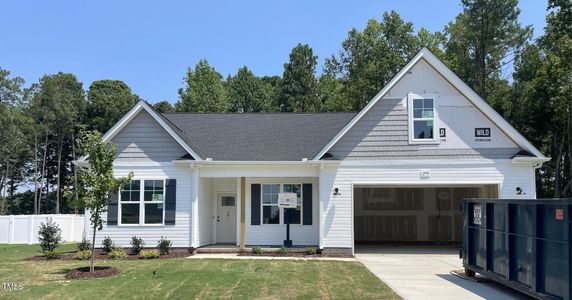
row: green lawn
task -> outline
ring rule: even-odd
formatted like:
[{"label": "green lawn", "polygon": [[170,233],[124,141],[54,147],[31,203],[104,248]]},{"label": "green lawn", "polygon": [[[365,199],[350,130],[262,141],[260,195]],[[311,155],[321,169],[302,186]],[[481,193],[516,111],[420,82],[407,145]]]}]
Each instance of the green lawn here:
[{"label": "green lawn", "polygon": [[[178,259],[164,260],[98,261],[97,265],[110,265],[119,268],[121,274],[112,278],[67,281],[64,277],[68,270],[80,266],[86,266],[88,262],[72,261],[23,261],[24,258],[39,254],[38,245],[0,245],[0,299],[67,299],[104,298],[108,299],[135,298],[151,299],[158,298],[185,298],[192,299],[237,298],[247,299],[258,298],[289,298],[356,299],[399,299],[397,295],[363,266],[355,262],[275,260],[266,260]],[[10,283],[23,284],[23,291],[4,291],[1,283]],[[74,249],[76,245],[68,244],[61,248],[65,251]],[[153,278],[152,271],[157,271],[157,278]]]}]

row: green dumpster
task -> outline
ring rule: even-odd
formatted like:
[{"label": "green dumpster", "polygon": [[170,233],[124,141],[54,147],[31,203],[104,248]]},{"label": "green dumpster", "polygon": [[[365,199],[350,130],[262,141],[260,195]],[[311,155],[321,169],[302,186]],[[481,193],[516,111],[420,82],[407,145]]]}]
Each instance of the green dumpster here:
[{"label": "green dumpster", "polygon": [[571,299],[572,291],[570,281],[572,279],[571,252],[570,242],[572,238],[572,199],[464,199],[461,203],[461,210],[463,217],[463,246],[460,253],[467,276],[473,276],[477,273],[534,297],[542,299]]}]

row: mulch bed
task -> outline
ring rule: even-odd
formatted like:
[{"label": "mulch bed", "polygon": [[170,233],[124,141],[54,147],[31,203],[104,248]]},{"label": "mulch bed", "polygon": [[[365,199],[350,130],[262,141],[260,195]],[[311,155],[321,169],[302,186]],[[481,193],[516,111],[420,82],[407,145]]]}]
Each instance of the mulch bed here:
[{"label": "mulch bed", "polygon": [[242,252],[237,255],[239,256],[253,256],[274,257],[322,257],[320,256],[322,255],[318,254],[309,255],[302,252],[294,252],[283,254],[282,254],[275,252],[264,252],[260,254],[257,254],[249,252]]},{"label": "mulch bed", "polygon": [[66,279],[83,279],[98,278],[115,276],[119,273],[118,269],[114,267],[104,266],[94,266],[94,272],[90,272],[90,266],[87,267],[82,267],[73,269],[66,275]]},{"label": "mulch bed", "polygon": [[330,257],[353,258],[353,256],[348,254],[343,254],[339,253],[333,254],[308,254],[301,252],[290,252],[286,254],[282,254],[275,252],[264,252],[260,254],[256,254],[249,252],[242,252],[237,255],[240,256],[251,256],[274,257],[305,257],[309,258]]},{"label": "mulch bed", "polygon": [[[42,255],[34,256],[26,258],[25,260],[30,261],[35,261],[66,260],[75,260],[74,255],[75,257],[75,252],[67,252],[63,253],[59,259],[48,259]],[[185,251],[173,251],[166,255],[160,255],[158,259],[166,259],[183,258],[192,255]],[[95,249],[95,260],[109,260],[105,252],[99,249]],[[136,260],[141,259],[139,255],[135,255],[129,254],[124,260]],[[126,251],[127,253],[131,253],[127,250]]]}]

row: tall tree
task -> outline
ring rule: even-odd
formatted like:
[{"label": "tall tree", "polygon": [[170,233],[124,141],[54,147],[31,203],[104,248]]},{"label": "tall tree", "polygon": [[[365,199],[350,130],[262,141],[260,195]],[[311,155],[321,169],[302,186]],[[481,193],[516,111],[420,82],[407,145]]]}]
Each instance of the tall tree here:
[{"label": "tall tree", "polygon": [[227,85],[230,109],[231,112],[255,112],[268,111],[272,103],[272,86],[254,75],[245,65],[238,70],[237,74],[228,78]]},{"label": "tall tree", "polygon": [[[60,213],[60,207],[64,181],[66,180],[67,171],[71,169],[71,161],[74,159],[71,153],[73,138],[78,129],[78,125],[85,115],[86,103],[85,97],[82,85],[73,74],[60,72],[56,74],[43,76],[40,80],[31,101],[32,110],[39,113],[35,118],[39,122],[45,126],[46,130],[45,136],[46,140],[43,160],[45,169],[47,162],[56,162],[54,170],[55,178],[54,182],[56,195],[55,204],[55,213]],[[49,179],[45,177],[46,185],[46,190],[49,189]],[[55,145],[55,152],[49,152],[51,145]],[[48,161],[48,155],[52,156]],[[49,195],[48,190],[45,196]]]},{"label": "tall tree", "polygon": [[[23,94],[22,87],[24,80],[18,77],[10,77],[10,71],[0,68],[0,124],[2,124],[2,130],[0,130],[0,214],[8,212],[12,212],[12,204],[14,200],[14,193],[18,184],[22,179],[20,170],[26,161],[26,157],[30,151],[26,144],[25,136],[22,127],[25,122],[22,112],[22,100]],[[8,206],[8,199],[10,203]]]},{"label": "tall tree", "polygon": [[547,24],[544,35],[540,37],[537,45],[529,45],[517,57],[515,61],[515,71],[513,75],[514,82],[512,87],[511,120],[524,135],[544,153],[553,159],[543,165],[541,171],[537,175],[537,192],[540,197],[559,197],[572,196],[572,99],[570,95],[572,91],[572,52],[572,3],[568,1],[550,0],[548,6]]},{"label": "tall tree", "polygon": [[279,99],[279,105],[280,111],[309,112],[320,111],[320,103],[317,91],[317,81],[315,75],[315,70],[317,62],[317,56],[314,55],[310,46],[306,44],[299,44],[293,48],[289,56],[289,62],[284,65],[284,70],[281,89]]},{"label": "tall tree", "polygon": [[336,78],[335,75],[325,73],[321,75],[318,81],[318,92],[321,104],[322,110],[327,112],[344,111],[349,111],[352,109],[351,104],[343,94],[343,85],[340,79]]},{"label": "tall tree", "polygon": [[455,21],[449,23],[445,28],[446,40],[445,49],[446,61],[455,73],[459,76],[483,98],[502,114],[506,107],[506,92],[509,82],[501,80],[501,68],[511,61],[510,57],[514,57],[530,39],[532,32],[532,26],[522,27],[518,20],[519,15],[518,0],[461,0],[463,11],[456,17]]},{"label": "tall tree", "polygon": [[426,47],[435,52],[437,56],[441,56],[439,47],[444,37],[439,33],[432,34],[428,31],[422,28],[416,36],[412,23],[404,21],[396,11],[384,12],[381,22],[373,18],[369,20],[365,28],[361,31],[354,28],[348,34],[347,38],[343,41],[340,53],[327,59],[325,65],[325,74],[334,75],[340,77],[343,86],[342,93],[352,110],[359,110],[365,106],[389,81],[422,47]]},{"label": "tall tree", "polygon": [[206,59],[202,59],[195,65],[195,69],[189,68],[186,77],[184,78],[185,84],[185,88],[179,89],[180,100],[175,104],[175,111],[192,112],[224,112],[228,111],[228,102],[226,92],[223,84],[222,75],[215,70],[214,67],[210,66]]},{"label": "tall tree", "polygon": [[87,111],[87,124],[90,129],[105,132],[113,126],[140,98],[134,94],[127,84],[120,80],[98,80],[91,83],[87,92],[87,98],[88,102]]},{"label": "tall tree", "polygon": [[172,107],[171,103],[166,100],[165,100],[158,102],[153,105],[154,109],[161,113],[166,113],[173,112],[174,110],[173,105]]}]

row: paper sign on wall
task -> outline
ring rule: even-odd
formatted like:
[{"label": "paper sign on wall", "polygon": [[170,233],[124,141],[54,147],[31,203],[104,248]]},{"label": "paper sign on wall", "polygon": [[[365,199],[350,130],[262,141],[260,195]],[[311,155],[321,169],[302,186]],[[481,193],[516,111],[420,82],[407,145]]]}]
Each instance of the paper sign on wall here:
[{"label": "paper sign on wall", "polygon": [[482,225],[482,209],[481,205],[474,205],[473,212],[473,224],[478,225]]},{"label": "paper sign on wall", "polygon": [[297,194],[295,193],[280,193],[278,196],[278,206],[284,208],[296,208],[297,206]]}]

